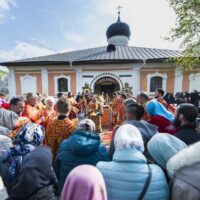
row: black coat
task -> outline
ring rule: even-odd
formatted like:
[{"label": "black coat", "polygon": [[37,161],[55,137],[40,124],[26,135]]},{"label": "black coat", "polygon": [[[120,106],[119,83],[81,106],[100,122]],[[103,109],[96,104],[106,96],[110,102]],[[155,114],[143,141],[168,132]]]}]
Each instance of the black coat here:
[{"label": "black coat", "polygon": [[181,127],[180,128],[174,136],[175,136],[184,142],[185,144],[190,145],[199,141],[200,141],[200,133],[197,133],[197,132],[193,127],[186,125]]},{"label": "black coat", "polygon": [[38,147],[24,157],[23,161],[21,165],[19,174],[18,181],[13,187],[10,195],[9,200],[55,200],[56,198],[54,194],[54,186],[51,180],[52,180],[52,166],[51,168],[52,162],[52,154],[49,148],[43,147]]}]

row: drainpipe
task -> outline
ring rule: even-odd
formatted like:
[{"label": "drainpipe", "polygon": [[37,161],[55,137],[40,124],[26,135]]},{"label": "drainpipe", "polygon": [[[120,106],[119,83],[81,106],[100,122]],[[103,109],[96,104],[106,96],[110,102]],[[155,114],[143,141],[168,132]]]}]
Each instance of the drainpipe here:
[{"label": "drainpipe", "polygon": [[146,59],[142,59],[143,62],[142,63],[139,67],[134,69],[133,67],[133,79],[134,81],[135,79],[134,84],[132,87],[136,89],[134,90],[133,91],[133,96],[137,96],[138,92],[140,92],[140,71],[146,64]]},{"label": "drainpipe", "polygon": [[138,71],[142,69],[142,66],[143,68],[146,64],[146,59],[142,59],[143,61],[143,63],[138,70]]}]

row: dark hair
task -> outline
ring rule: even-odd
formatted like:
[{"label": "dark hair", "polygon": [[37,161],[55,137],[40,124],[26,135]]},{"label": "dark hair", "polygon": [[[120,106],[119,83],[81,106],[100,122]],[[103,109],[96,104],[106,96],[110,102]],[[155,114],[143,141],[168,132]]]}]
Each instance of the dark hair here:
[{"label": "dark hair", "polygon": [[9,103],[11,105],[17,105],[19,101],[20,102],[24,102],[25,101],[21,98],[15,97],[11,99]]},{"label": "dark hair", "polygon": [[26,95],[26,99],[28,99],[34,95],[34,93],[30,92],[29,91]]},{"label": "dark hair", "polygon": [[164,91],[164,90],[160,88],[155,90],[157,91],[163,96],[165,92]]},{"label": "dark hair", "polygon": [[57,109],[59,113],[67,113],[68,107],[69,109],[69,104],[68,100],[64,97],[61,97],[57,102]]},{"label": "dark hair", "polygon": [[123,103],[124,103],[125,107],[128,107],[132,105],[133,104],[137,104],[137,102],[132,98],[128,98],[126,99],[125,99]]},{"label": "dark hair", "polygon": [[120,94],[123,99],[126,99],[127,98],[125,94],[126,93],[122,93]]},{"label": "dark hair", "polygon": [[60,92],[58,93],[57,94],[57,98],[59,98],[63,96],[65,94],[61,92]]},{"label": "dark hair", "polygon": [[126,108],[125,112],[129,113],[135,116],[137,121],[141,120],[141,119],[143,116],[145,112],[144,108],[142,107],[144,106],[138,105],[136,102],[135,104],[131,104]]},{"label": "dark hair", "polygon": [[144,92],[140,92],[137,96],[138,97],[140,97],[146,100],[149,100],[149,96]]},{"label": "dark hair", "polygon": [[70,92],[68,92],[68,97],[72,97],[72,93]]},{"label": "dark hair", "polygon": [[184,117],[191,125],[196,126],[196,119],[198,116],[198,111],[196,107],[192,104],[188,103],[182,103],[182,105],[181,103],[177,109],[177,116],[180,116],[178,115],[183,114]]}]

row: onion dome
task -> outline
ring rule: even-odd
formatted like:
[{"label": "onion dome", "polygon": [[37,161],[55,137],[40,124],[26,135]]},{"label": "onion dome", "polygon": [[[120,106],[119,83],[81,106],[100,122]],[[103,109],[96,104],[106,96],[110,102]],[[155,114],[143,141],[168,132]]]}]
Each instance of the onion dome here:
[{"label": "onion dome", "polygon": [[128,37],[129,40],[131,34],[130,29],[128,24],[124,22],[121,22],[120,17],[119,15],[117,22],[110,25],[107,30],[106,33],[106,34],[108,41],[111,37],[115,36],[119,36],[119,35]]},{"label": "onion dome", "polygon": [[121,22],[120,17],[120,12],[118,12],[118,18],[117,22],[110,25],[107,30],[106,33],[107,38],[109,46],[110,44],[117,45],[128,45],[128,42],[130,38],[131,32],[128,24],[124,22]]}]

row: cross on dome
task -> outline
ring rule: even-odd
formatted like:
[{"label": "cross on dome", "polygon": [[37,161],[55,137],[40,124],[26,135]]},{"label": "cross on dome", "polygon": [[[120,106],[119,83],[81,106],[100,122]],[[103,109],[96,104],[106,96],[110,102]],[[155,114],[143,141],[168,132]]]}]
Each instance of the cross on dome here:
[{"label": "cross on dome", "polygon": [[120,20],[120,11],[122,8],[121,4],[120,6],[119,4],[117,8],[116,8],[118,11],[118,23]]}]

